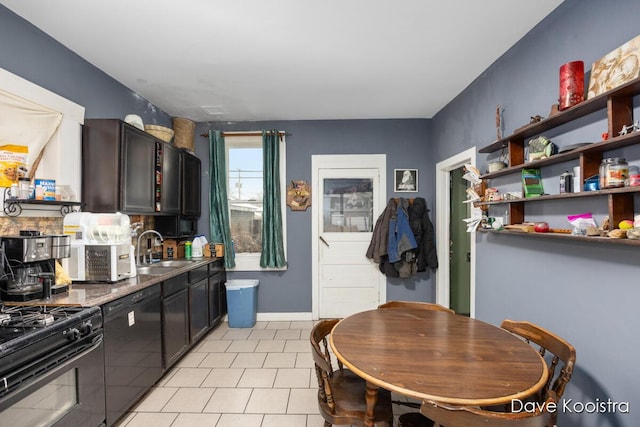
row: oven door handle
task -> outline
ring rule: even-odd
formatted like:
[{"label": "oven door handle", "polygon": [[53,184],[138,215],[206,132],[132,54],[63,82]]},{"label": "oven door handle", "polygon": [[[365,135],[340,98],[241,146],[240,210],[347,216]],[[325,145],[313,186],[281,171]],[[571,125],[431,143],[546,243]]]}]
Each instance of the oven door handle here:
[{"label": "oven door handle", "polygon": [[[99,332],[82,338],[70,346],[59,349],[52,354],[39,358],[33,361],[4,377],[0,379],[0,407],[4,407],[5,399],[9,398],[18,394],[23,389],[30,386],[32,382],[45,375],[50,375],[74,363],[82,357],[95,350],[103,343],[103,334],[100,330]],[[43,366],[47,368],[42,369]]]}]

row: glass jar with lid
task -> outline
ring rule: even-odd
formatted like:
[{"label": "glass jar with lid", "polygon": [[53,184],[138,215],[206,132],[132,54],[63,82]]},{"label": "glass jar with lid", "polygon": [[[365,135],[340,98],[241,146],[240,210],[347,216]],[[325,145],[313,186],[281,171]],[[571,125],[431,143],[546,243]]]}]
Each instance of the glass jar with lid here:
[{"label": "glass jar with lid", "polygon": [[31,182],[29,178],[25,177],[22,177],[18,179],[18,190],[17,195],[19,199],[29,199],[30,197],[30,186]]},{"label": "glass jar with lid", "polygon": [[599,166],[600,185],[600,189],[623,187],[627,184],[629,175],[629,167],[625,158],[621,157],[604,158]]}]

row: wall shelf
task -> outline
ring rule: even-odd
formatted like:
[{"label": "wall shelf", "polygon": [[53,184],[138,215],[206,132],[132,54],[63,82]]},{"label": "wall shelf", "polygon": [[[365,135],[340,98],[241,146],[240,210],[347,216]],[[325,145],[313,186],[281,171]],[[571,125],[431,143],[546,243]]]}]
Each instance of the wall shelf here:
[{"label": "wall shelf", "polygon": [[578,198],[603,196],[623,194],[638,193],[640,192],[640,187],[622,187],[620,188],[616,188],[593,191],[584,191],[577,193],[569,193],[549,195],[543,195],[535,197],[509,200],[503,200],[488,202],[474,202],[478,206],[499,205],[521,203],[540,202],[552,200],[561,200]]},{"label": "wall shelf", "polygon": [[537,168],[547,166],[577,159],[582,155],[588,155],[593,153],[598,154],[602,152],[635,145],[640,143],[640,132],[636,132],[613,138],[578,148],[571,151],[560,153],[547,158],[524,163],[513,166],[507,167],[498,171],[485,174],[479,177],[483,179],[489,179],[507,175],[520,171],[525,168]]},{"label": "wall shelf", "polygon": [[82,207],[82,202],[64,201],[58,201],[26,199],[9,198],[9,190],[7,187],[4,192],[4,203],[3,210],[6,215],[10,217],[20,216],[24,210],[43,210],[42,207],[54,207],[64,216],[69,213],[74,211],[74,207]]},{"label": "wall shelf", "polygon": [[585,242],[599,244],[609,244],[631,246],[640,246],[640,240],[625,239],[620,239],[596,236],[576,236],[568,234],[556,233],[547,233],[527,232],[503,230],[496,230],[478,229],[479,232],[489,233],[504,236],[516,236],[528,238],[532,238],[560,240],[579,242]]},{"label": "wall shelf", "polygon": [[[510,135],[480,149],[479,153],[492,153],[507,148],[508,167],[500,170],[482,175],[481,178],[488,187],[488,181],[501,176],[518,175],[525,168],[543,168],[551,165],[572,161],[580,168],[579,185],[583,187],[585,179],[598,174],[600,164],[606,153],[615,150],[640,144],[640,132],[633,132],[623,135],[618,135],[622,128],[633,123],[634,97],[640,95],[640,77],[619,87],[585,101],[533,124],[520,128]],[[572,150],[553,155],[548,158],[526,162],[526,140],[600,110],[605,110],[608,124],[607,128],[610,139],[591,143]],[[624,187],[577,193],[549,194],[537,197],[487,202],[475,202],[473,205],[486,208],[495,205],[506,205],[511,223],[516,224],[525,222],[525,206],[529,203],[538,203],[547,201],[568,200],[579,198],[607,197],[607,204],[610,230],[614,229],[620,221],[634,218],[635,212],[634,200],[640,191],[640,187]],[[552,235],[551,238],[568,238],[575,239],[579,236],[560,236]],[[605,243],[618,239],[601,238]],[[596,242],[594,238],[588,237],[585,241]],[[640,243],[633,243],[625,243],[636,246]]]},{"label": "wall shelf", "polygon": [[[560,112],[540,121],[519,129],[512,134],[496,141],[489,145],[479,149],[479,153],[492,153],[508,147],[510,142],[515,140],[529,138],[540,134],[544,132],[608,107],[612,99],[619,98],[628,98],[640,93],[640,77],[613,90],[606,92]],[[623,123],[617,129],[609,127],[609,136],[617,135],[622,125],[630,123]]]}]

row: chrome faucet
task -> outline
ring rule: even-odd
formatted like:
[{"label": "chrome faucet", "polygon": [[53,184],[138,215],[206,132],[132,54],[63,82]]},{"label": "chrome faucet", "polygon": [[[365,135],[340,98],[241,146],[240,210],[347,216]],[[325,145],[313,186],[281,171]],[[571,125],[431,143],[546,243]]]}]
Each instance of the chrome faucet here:
[{"label": "chrome faucet", "polygon": [[163,243],[163,238],[161,234],[155,230],[146,230],[139,235],[137,240],[136,255],[136,264],[138,265],[142,264],[146,264],[146,257],[143,257],[142,263],[140,263],[140,254],[141,238],[146,234],[152,233],[156,234],[159,238],[161,243],[162,241]]},{"label": "chrome faucet", "polygon": [[135,223],[131,223],[130,226],[131,237],[135,237],[137,234],[138,230],[140,230],[144,226],[143,222],[133,222]]}]

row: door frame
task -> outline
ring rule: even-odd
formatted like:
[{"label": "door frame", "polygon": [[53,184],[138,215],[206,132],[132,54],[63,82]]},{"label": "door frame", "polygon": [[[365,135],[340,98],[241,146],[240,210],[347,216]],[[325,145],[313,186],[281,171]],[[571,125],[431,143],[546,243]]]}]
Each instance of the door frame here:
[{"label": "door frame", "polygon": [[[450,178],[450,172],[466,164],[476,165],[476,146],[466,150],[436,164],[436,233],[437,251],[439,260],[436,272],[436,302],[446,307],[450,307],[450,259],[449,250],[450,234],[449,230],[451,218],[450,202],[451,203],[449,182]],[[476,236],[474,230],[470,237],[470,250],[471,254],[470,269],[470,317],[475,319],[475,305],[476,285],[475,281],[476,261]]]},{"label": "door frame", "polygon": [[[386,154],[353,154],[351,155],[312,155],[312,233],[311,237],[312,303],[312,320],[319,320],[319,298],[318,267],[319,257],[318,245],[320,233],[319,222],[321,215],[319,209],[321,196],[318,170],[324,168],[342,168],[347,169],[376,168],[381,172],[378,187],[381,202],[379,207],[374,205],[374,221],[378,218],[385,206],[387,187]],[[384,280],[380,280],[379,296],[381,301],[386,301],[386,279],[383,275]]]}]

